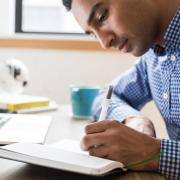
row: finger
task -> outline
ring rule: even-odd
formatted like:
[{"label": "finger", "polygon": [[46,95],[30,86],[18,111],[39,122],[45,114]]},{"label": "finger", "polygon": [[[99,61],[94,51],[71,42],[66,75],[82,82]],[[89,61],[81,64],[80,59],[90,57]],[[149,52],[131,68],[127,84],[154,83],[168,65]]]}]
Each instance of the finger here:
[{"label": "finger", "polygon": [[108,150],[107,146],[103,145],[98,145],[100,146],[93,147],[89,149],[89,154],[93,156],[104,158],[104,157],[108,156]]},{"label": "finger", "polygon": [[[112,154],[107,154],[109,155],[105,156],[105,158],[110,160],[117,161],[114,157],[115,156],[110,155]],[[122,162],[121,160],[120,162]]]},{"label": "finger", "polygon": [[87,134],[91,134],[95,133],[104,132],[108,127],[109,121],[105,120],[103,121],[94,123],[86,126],[85,129],[85,133]]},{"label": "finger", "polygon": [[81,149],[86,151],[93,147],[97,146],[102,145],[104,144],[106,139],[104,133],[96,133],[94,134],[89,134],[84,136],[80,144],[81,148]]}]

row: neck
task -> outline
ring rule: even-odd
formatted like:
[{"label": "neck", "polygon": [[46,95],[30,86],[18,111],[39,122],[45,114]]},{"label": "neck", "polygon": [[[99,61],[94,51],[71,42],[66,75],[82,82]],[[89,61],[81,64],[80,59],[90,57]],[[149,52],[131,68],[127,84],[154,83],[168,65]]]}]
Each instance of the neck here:
[{"label": "neck", "polygon": [[158,8],[159,17],[159,21],[158,34],[155,42],[158,44],[162,46],[164,46],[164,36],[166,32],[168,27],[176,13],[177,10],[180,6],[180,0],[155,0]]}]

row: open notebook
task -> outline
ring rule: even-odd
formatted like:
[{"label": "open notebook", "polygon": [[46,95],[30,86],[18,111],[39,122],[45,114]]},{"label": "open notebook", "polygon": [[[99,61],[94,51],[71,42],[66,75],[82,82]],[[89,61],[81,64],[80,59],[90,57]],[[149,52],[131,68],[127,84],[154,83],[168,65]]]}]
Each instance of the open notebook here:
[{"label": "open notebook", "polygon": [[0,157],[3,158],[17,161],[24,162],[31,164],[42,166],[58,169],[68,171],[84,174],[92,175],[97,176],[101,176],[111,172],[115,170],[119,169],[120,173],[123,169],[123,164],[119,162],[91,156],[84,152],[80,150],[79,145],[79,143],[74,141],[68,140],[67,140],[51,145],[44,145],[29,143],[18,143],[1,147],[0,148]]},{"label": "open notebook", "polygon": [[20,142],[42,143],[44,143],[48,130],[52,120],[52,117],[48,116],[40,115],[33,115],[13,114],[6,114],[0,113],[0,145],[11,144],[11,143]]}]

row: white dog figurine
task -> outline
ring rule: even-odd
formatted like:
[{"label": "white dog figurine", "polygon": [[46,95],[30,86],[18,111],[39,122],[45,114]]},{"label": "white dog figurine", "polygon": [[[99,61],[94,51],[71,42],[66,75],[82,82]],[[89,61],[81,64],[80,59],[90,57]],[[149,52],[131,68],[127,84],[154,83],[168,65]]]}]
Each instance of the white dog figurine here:
[{"label": "white dog figurine", "polygon": [[25,64],[18,60],[13,58],[11,58],[7,60],[0,63],[0,93],[13,93],[17,94],[22,93],[24,89],[27,85],[29,81],[29,73],[27,68],[25,65]]}]

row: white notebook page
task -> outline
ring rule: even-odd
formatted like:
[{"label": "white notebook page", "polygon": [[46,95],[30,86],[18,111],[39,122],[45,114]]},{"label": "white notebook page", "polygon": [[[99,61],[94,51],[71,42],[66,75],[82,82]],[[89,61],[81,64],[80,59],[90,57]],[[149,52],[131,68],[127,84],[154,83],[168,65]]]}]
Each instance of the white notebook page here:
[{"label": "white notebook page", "polygon": [[10,143],[15,142],[26,142],[43,143],[45,139],[46,135],[52,119],[52,117],[48,116],[35,115],[31,115],[7,114],[1,114],[0,112],[0,117],[11,117],[11,118],[6,124],[1,127],[0,128],[0,144],[4,142]]}]

